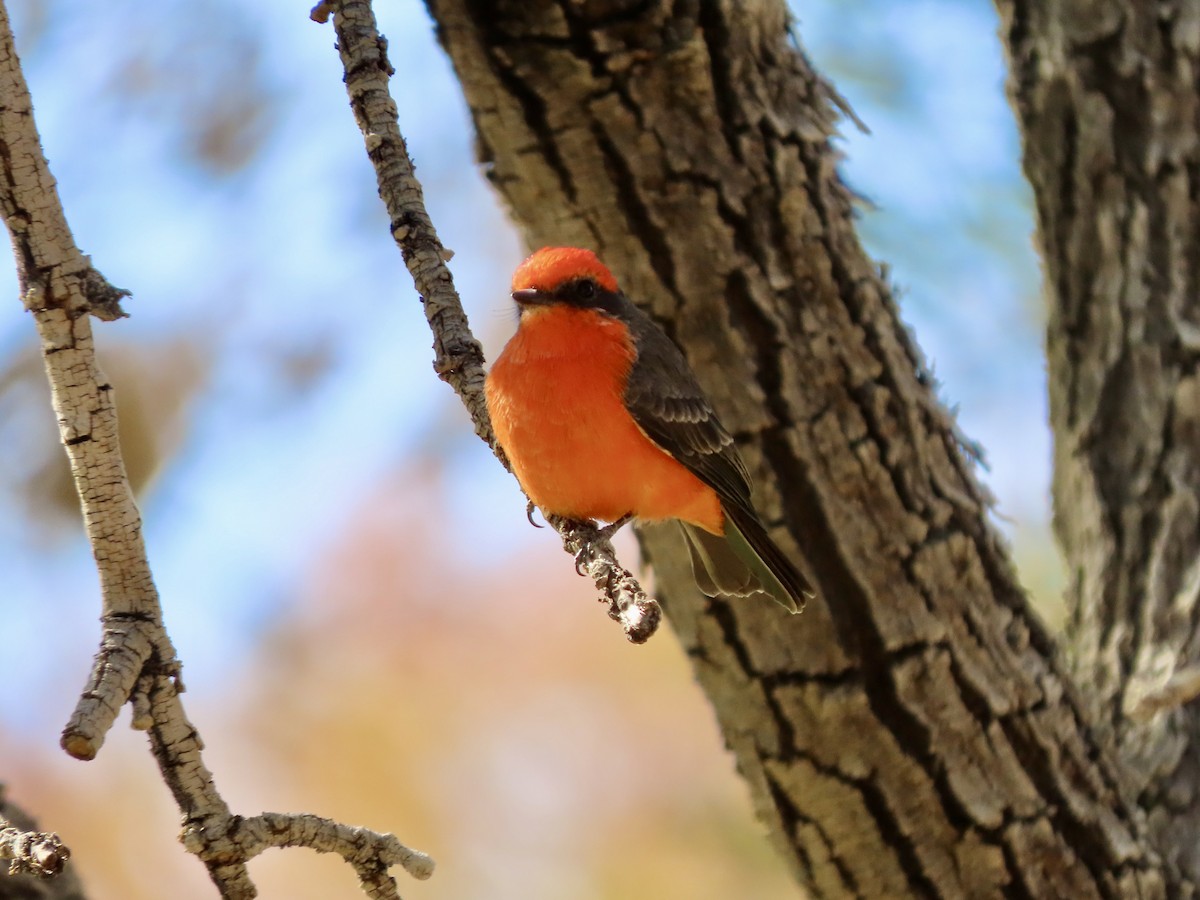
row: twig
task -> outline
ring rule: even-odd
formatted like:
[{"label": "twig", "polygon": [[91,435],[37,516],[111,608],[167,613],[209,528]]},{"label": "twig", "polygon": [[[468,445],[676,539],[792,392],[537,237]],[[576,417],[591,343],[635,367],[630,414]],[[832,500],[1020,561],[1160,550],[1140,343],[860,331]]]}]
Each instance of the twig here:
[{"label": "twig", "polygon": [[[507,470],[511,470],[491,428],[483,392],[484,373],[482,349],[472,333],[446,263],[453,255],[442,245],[425,207],[422,190],[398,125],[397,107],[390,95],[388,81],[394,71],[386,56],[386,41],[379,33],[370,0],[323,0],[311,11],[311,19],[324,23],[332,16],[351,106],[376,173],[379,193],[390,218],[391,230],[422,301],[434,340],[434,371],[455,390],[470,415],[476,434],[490,446]],[[577,557],[577,567],[600,587],[609,604],[609,615],[621,623],[630,641],[641,644],[653,634],[662,617],[658,603],[647,596],[631,573],[620,565],[608,540],[595,541],[596,529],[549,515],[546,519],[559,533],[567,550]]]},{"label": "twig", "polygon": [[86,894],[74,867],[68,864],[71,853],[57,834],[43,831],[36,820],[7,795],[6,785],[0,781],[0,860],[9,859],[8,878],[3,873],[5,868],[0,861],[0,897],[24,900],[85,900]]},{"label": "twig", "polygon": [[629,641],[636,644],[644,643],[655,633],[661,621],[662,614],[660,605],[645,593],[633,575],[618,563],[606,530],[588,524],[555,516],[546,516],[547,522],[560,533],[565,550],[575,556],[577,572],[590,578],[608,602],[608,616],[621,624]]},{"label": "twig", "polygon": [[[82,760],[95,757],[122,706],[133,699],[135,727],[146,730],[162,775],[184,815],[185,846],[204,860],[211,878],[224,898],[251,898],[257,894],[245,867],[247,852],[235,839],[245,821],[232,815],[201,758],[202,741],[185,714],[181,698],[180,666],[166,631],[142,536],[141,518],[129,486],[118,441],[113,391],[97,365],[89,316],[107,320],[123,316],[119,302],[128,293],[111,286],[76,247],[40,144],[28,89],[17,58],[7,10],[0,0],[0,211],[12,237],[22,300],[35,319],[63,444],[67,450],[101,584],[103,635],[92,673],[61,738],[64,750]],[[338,851],[352,863],[372,896],[391,897],[382,887],[388,867],[396,862],[429,875],[433,862],[398,845],[393,837],[340,826],[334,829],[298,831],[288,845]],[[47,835],[34,840],[16,839],[23,854],[48,872],[60,852]]]},{"label": "twig", "polygon": [[[271,848],[305,847],[321,853],[337,853],[355,869],[368,895],[379,900],[399,900],[397,884],[387,872],[389,866],[400,865],[414,878],[424,880],[432,875],[435,865],[429,856],[402,845],[392,834],[380,834],[366,829],[348,826],[328,819],[308,814],[265,813],[256,817],[238,820],[225,836],[240,858],[247,861]],[[206,862],[216,851],[197,828],[185,828],[182,837],[185,846]]]},{"label": "twig", "polygon": [[69,848],[64,845],[57,834],[48,832],[23,831],[0,815],[0,859],[11,860],[8,870],[9,875],[31,874],[42,877],[51,877],[60,873],[71,854]]}]

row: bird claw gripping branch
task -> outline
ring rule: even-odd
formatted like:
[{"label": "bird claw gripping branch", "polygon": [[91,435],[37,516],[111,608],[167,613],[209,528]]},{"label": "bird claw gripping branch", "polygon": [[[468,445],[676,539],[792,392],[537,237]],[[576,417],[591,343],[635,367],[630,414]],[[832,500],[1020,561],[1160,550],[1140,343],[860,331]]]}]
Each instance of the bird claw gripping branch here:
[{"label": "bird claw gripping branch", "polygon": [[547,522],[558,531],[568,552],[574,556],[577,574],[590,578],[603,595],[602,601],[607,602],[609,617],[620,623],[629,641],[636,644],[642,644],[653,635],[661,622],[662,612],[658,603],[644,592],[632,573],[618,563],[610,539],[616,528],[626,523],[620,520],[601,529],[594,522],[567,519],[547,514]]},{"label": "bird claw gripping branch", "polygon": [[627,514],[603,528],[590,521],[566,520],[565,526],[577,536],[578,549],[575,554],[575,566],[577,574],[583,576],[588,574],[587,568],[596,560],[612,553],[610,542],[615,533],[634,518],[632,514]]}]

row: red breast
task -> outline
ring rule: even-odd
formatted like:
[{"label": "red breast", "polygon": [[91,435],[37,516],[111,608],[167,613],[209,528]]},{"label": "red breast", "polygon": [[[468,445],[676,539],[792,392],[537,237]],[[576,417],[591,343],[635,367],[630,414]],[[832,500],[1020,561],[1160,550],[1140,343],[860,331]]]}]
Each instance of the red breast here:
[{"label": "red breast", "polygon": [[[720,534],[725,520],[716,493],[646,436],[623,404],[625,381],[638,353],[625,323],[598,310],[554,302],[523,308],[518,329],[494,364],[486,380],[486,396],[493,429],[527,495],[543,511],[573,518],[613,521],[630,512],[644,520],[678,518]],[[532,290],[552,292],[565,280],[590,277],[607,290],[616,290],[616,281],[590,251],[553,247],[535,254],[518,269],[513,281],[514,291]]]}]

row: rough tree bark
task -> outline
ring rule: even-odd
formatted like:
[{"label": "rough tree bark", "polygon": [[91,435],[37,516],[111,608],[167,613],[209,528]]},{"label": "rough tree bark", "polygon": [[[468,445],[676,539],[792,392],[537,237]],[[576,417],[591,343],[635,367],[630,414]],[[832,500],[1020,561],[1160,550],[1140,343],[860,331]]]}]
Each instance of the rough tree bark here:
[{"label": "rough tree bark", "polygon": [[1089,712],[1124,760],[1157,842],[1194,878],[1200,870],[1200,759],[1192,743],[1199,723],[1194,706],[1148,719],[1138,714],[1146,697],[1195,667],[1200,564],[1200,256],[1196,245],[1200,228],[1200,11],[1194,3],[1044,3],[999,1],[1012,69],[1010,89],[1023,129],[1026,172],[1034,188],[1051,305],[1047,346],[1055,449],[1055,524],[1069,568],[1070,655],[1080,683],[1087,683]]},{"label": "rough tree bark", "polygon": [[[1138,798],[1144,783],[1121,764],[1057,661],[1055,647],[1033,615],[987,515],[988,500],[899,315],[884,276],[860,248],[830,142],[838,102],[789,37],[786,7],[779,1],[427,0],[475,118],[481,160],[532,246],[564,242],[594,247],[684,349],[756,474],[762,508],[813,576],[821,594],[802,617],[788,618],[769,603],[721,603],[697,595],[674,531],[647,528],[641,542],[656,571],[660,598],[706,692],[772,838],[809,892],[825,897],[976,896],[1055,897],[1189,896],[1193,886],[1153,845]],[[1114,221],[1112,240],[1150,242],[1146,215],[1129,209]],[[1013,25],[1014,45],[1030,37]],[[1165,492],[1174,470],[1155,482]]]}]

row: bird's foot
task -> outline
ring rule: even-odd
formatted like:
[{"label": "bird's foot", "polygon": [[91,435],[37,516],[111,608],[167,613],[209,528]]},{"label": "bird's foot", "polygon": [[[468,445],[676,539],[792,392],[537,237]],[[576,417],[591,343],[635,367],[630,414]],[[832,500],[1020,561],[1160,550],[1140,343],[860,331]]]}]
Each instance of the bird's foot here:
[{"label": "bird's foot", "polygon": [[613,535],[634,517],[631,512],[601,528],[595,521],[564,518],[546,514],[546,521],[561,533],[566,549],[574,555],[577,574],[591,578],[609,604],[609,616],[619,622],[631,642],[641,644],[654,634],[661,620],[661,609],[655,600],[647,596],[631,573],[619,565],[610,542]]},{"label": "bird's foot", "polygon": [[528,501],[526,511],[527,515],[527,519],[532,526],[536,528],[542,528],[543,526],[534,521],[533,516],[537,508],[533,501]]},{"label": "bird's foot", "polygon": [[[564,520],[564,524],[576,535],[578,548],[575,554],[575,567],[578,574],[585,575],[585,569],[599,554],[601,545],[608,543],[616,532],[633,518],[633,514],[629,513],[604,527],[600,527],[592,520]],[[611,554],[611,547],[607,552]]]},{"label": "bird's foot", "polygon": [[603,528],[598,529],[597,533],[600,539],[608,541],[625,525],[631,521],[634,517],[633,513],[628,513]]}]

